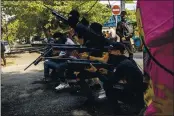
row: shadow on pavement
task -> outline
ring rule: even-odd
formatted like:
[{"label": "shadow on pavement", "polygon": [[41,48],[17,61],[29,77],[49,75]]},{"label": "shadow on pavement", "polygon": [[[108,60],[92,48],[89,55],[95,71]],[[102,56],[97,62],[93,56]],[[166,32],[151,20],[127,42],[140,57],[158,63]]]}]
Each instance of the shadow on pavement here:
[{"label": "shadow on pavement", "polygon": [[25,73],[17,72],[10,72],[2,74],[1,83],[2,81],[1,90],[1,108],[2,108],[1,112],[2,116],[113,116],[112,112],[112,108],[109,105],[106,99],[98,100],[93,104],[87,105],[85,104],[86,98],[77,94],[73,94],[68,91],[68,90],[60,92],[56,92],[54,89],[55,85],[53,84],[47,85],[43,83],[38,83],[43,77],[43,71],[33,70],[30,72],[23,72]]},{"label": "shadow on pavement", "polygon": [[[2,78],[1,79],[2,83],[1,88],[1,108],[2,108],[1,112],[2,116],[44,116],[77,116],[92,115],[92,116],[103,113],[101,113],[103,109],[101,111],[97,112],[88,106],[83,105],[86,100],[86,98],[81,96],[73,95],[68,92],[56,92],[52,90],[46,88],[45,84],[33,83],[34,82],[41,79],[43,76],[43,72],[41,72],[37,70],[32,70],[32,72],[23,73],[19,72],[10,72],[2,74]],[[99,105],[102,106],[102,104]],[[98,115],[101,116],[103,115]]]}]

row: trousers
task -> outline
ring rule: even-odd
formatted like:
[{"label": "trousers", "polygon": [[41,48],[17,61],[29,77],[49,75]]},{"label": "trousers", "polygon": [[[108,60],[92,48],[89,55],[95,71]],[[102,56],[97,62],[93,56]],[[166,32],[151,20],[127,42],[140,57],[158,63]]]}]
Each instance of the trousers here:
[{"label": "trousers", "polygon": [[128,87],[124,87],[124,85],[120,84],[118,85],[122,87],[114,88],[112,84],[108,83],[104,83],[103,86],[106,93],[106,95],[112,107],[113,108],[117,110],[119,113],[120,107],[118,101],[122,101],[122,102],[127,104],[132,105],[141,110],[143,107],[144,109],[145,104],[144,99],[144,95],[142,91],[134,91],[132,90]]},{"label": "trousers", "polygon": [[64,66],[67,64],[64,62],[55,62],[50,60],[46,60],[44,63],[44,77],[46,78],[50,77],[50,69],[52,69],[52,73],[53,75],[51,76],[55,75],[53,76],[57,76],[62,80],[60,81],[65,81],[64,74],[65,70]]}]

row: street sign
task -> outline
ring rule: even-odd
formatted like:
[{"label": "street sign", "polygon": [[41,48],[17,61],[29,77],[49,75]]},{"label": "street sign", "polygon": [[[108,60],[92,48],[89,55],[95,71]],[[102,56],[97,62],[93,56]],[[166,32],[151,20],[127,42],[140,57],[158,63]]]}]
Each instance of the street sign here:
[{"label": "street sign", "polygon": [[115,23],[116,25],[114,17],[117,15],[113,16],[115,15],[111,16],[107,22],[105,22],[103,26],[106,27],[115,27],[116,26]]},{"label": "street sign", "polygon": [[121,20],[121,16],[119,15],[117,15],[117,22],[120,22]]},{"label": "street sign", "polygon": [[119,15],[121,11],[120,6],[116,5],[115,5],[112,7],[112,11],[113,15]]}]

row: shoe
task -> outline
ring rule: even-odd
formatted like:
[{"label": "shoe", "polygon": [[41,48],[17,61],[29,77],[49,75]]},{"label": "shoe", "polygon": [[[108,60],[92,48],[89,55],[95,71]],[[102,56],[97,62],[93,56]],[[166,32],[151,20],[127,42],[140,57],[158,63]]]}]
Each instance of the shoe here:
[{"label": "shoe", "polygon": [[98,96],[98,99],[102,99],[106,98],[106,94],[102,94]]},{"label": "shoe", "polygon": [[59,90],[65,89],[70,87],[70,85],[65,83],[62,83],[54,89]]}]

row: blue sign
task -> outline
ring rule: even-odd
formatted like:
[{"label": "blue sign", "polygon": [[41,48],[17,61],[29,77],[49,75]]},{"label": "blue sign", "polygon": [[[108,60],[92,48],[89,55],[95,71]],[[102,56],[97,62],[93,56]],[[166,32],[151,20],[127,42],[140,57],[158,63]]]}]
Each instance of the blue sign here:
[{"label": "blue sign", "polygon": [[[106,27],[116,27],[116,22],[117,22],[121,21],[121,19],[120,15],[114,16],[114,15],[110,17],[109,21],[105,22],[103,26]],[[116,18],[116,21],[115,20]]]},{"label": "blue sign", "polygon": [[117,22],[120,22],[121,20],[121,16],[119,15],[117,15]]}]

